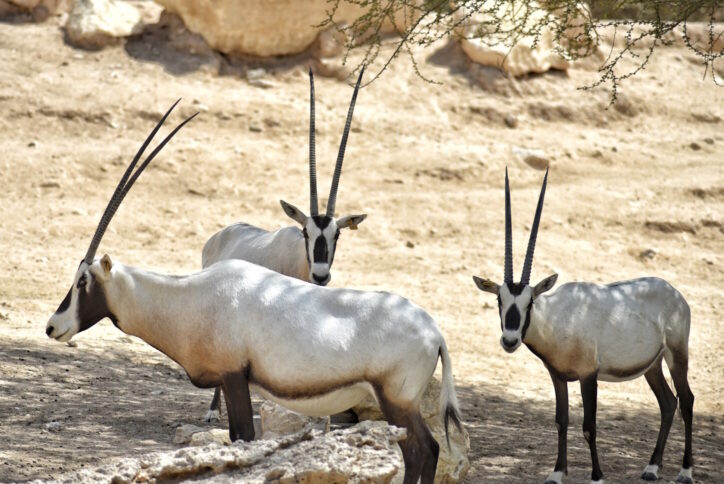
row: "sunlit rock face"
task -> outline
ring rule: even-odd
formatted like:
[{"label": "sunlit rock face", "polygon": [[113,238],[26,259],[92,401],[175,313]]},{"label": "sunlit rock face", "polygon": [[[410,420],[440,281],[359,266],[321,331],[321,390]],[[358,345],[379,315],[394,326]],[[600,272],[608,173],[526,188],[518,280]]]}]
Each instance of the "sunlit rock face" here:
[{"label": "sunlit rock face", "polygon": [[[327,18],[327,12],[330,8],[330,3],[324,0],[156,0],[171,12],[177,13],[183,20],[188,29],[203,36],[212,48],[228,54],[242,54],[262,57],[295,54],[302,52],[313,44],[322,29],[318,26]],[[359,17],[364,11],[361,7],[341,1],[333,19],[339,23],[350,22]],[[386,31],[403,29],[406,22],[411,21],[412,17],[401,11],[393,26],[391,22],[384,26]]]}]

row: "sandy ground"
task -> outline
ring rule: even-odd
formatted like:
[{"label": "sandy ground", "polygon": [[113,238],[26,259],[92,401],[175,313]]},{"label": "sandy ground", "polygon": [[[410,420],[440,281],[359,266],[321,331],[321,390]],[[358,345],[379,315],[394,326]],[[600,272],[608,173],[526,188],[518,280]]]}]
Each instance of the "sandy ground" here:
[{"label": "sandy ground", "polygon": [[[503,279],[503,175],[506,164],[511,175],[516,271],[520,268],[543,173],[528,166],[515,154],[515,148],[542,149],[552,166],[532,277],[534,282],[556,271],[560,282],[581,280],[607,282],[647,275],[663,276],[684,294],[692,309],[690,384],[696,396],[694,438],[697,480],[720,483],[724,461],[723,350],[724,286],[724,91],[702,77],[703,69],[685,50],[673,46],[660,51],[648,69],[625,85],[621,104],[607,110],[608,92],[575,90],[596,74],[587,67],[513,82],[484,72],[484,88],[455,47],[440,45],[421,55],[424,71],[443,85],[425,84],[403,60],[359,95],[337,206],[338,214],[369,213],[360,230],[342,234],[333,271],[332,285],[395,291],[421,304],[436,318],[448,341],[464,418],[472,439],[470,482],[541,482],[555,462],[554,394],[545,367],[526,348],[507,356],[499,346],[499,324],[493,298],[476,290],[470,275]],[[94,54],[67,47],[54,20],[41,25],[0,23],[0,127],[2,134],[0,189],[0,482],[54,477],[70,470],[154,450],[171,449],[174,428],[181,423],[199,424],[211,394],[191,386],[180,368],[141,341],[123,335],[106,320],[76,338],[77,348],[46,339],[44,325],[65,293],[120,173],[162,112],[178,97],[184,98],[171,123],[198,109],[202,114],[182,132],[144,174],[114,220],[99,250],[124,263],[178,275],[198,270],[203,242],[220,227],[241,220],[272,229],[289,223],[278,204],[279,198],[307,207],[307,56],[266,63],[273,88],[252,87],[242,77],[249,64],[222,61],[222,76],[205,59],[177,52],[152,33]],[[599,452],[608,482],[634,481],[648,460],[658,428],[658,407],[643,378],[627,383],[599,384]],[[326,193],[351,92],[346,84],[329,79],[317,79],[317,114],[320,193]],[[569,435],[569,482],[582,482],[589,477],[590,461],[581,431],[582,409],[578,384],[570,384],[571,424]],[[675,479],[683,451],[683,423],[677,418],[668,441],[663,478]],[[517,116],[518,127],[507,128],[504,116]]]}]

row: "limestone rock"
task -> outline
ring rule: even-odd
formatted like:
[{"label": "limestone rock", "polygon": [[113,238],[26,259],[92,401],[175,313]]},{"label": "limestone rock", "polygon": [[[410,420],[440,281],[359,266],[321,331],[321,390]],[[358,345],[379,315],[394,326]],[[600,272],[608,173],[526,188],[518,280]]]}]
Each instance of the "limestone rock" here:
[{"label": "limestone rock", "polygon": [[[474,14],[456,31],[461,38],[461,45],[463,50],[473,62],[486,66],[496,67],[514,76],[520,76],[532,73],[541,73],[552,69],[567,70],[570,64],[556,52],[555,37],[553,31],[548,28],[543,28],[537,45],[533,46],[534,39],[529,36],[519,39],[512,48],[503,39],[498,43],[490,42],[496,37],[483,34],[484,40],[477,37],[481,34],[480,30],[485,28],[484,24],[487,19],[483,14]],[[498,9],[496,17],[504,19],[500,28],[504,33],[510,29],[526,15],[530,15],[528,22],[532,24],[544,17],[544,13],[536,2],[531,2],[521,7],[515,7],[514,14],[507,10],[513,7],[506,3],[501,4]],[[489,0],[483,4],[482,10],[491,9],[496,3]],[[516,18],[510,18],[512,14]]]},{"label": "limestone rock", "polygon": [[550,158],[541,150],[516,147],[512,148],[513,153],[531,167],[538,170],[544,170],[548,168],[550,164]]},{"label": "limestone rock", "polygon": [[329,429],[329,417],[320,418],[310,417],[289,410],[271,401],[264,401],[260,407],[261,425],[262,430],[261,434],[263,439],[275,438],[282,435],[288,435],[298,432],[308,426],[327,432]]},{"label": "limestone rock", "polygon": [[[178,14],[184,21],[188,29],[203,36],[212,48],[228,54],[244,54],[264,57],[269,56],[297,54],[309,48],[315,41],[320,31],[318,25],[326,19],[331,4],[326,0],[156,0],[169,11]],[[340,1],[335,14],[335,21],[339,23],[351,22],[365,12],[360,6]],[[407,8],[399,11],[393,22],[389,22],[384,26],[387,31],[401,30],[414,19],[415,9]]]},{"label": "limestone rock", "polygon": [[173,481],[192,479],[196,482],[216,483],[229,482],[262,483],[266,482],[365,483],[389,483],[395,475],[400,474],[403,464],[397,452],[397,442],[405,437],[405,431],[382,422],[363,422],[353,427],[326,433],[308,428],[289,436],[268,440],[249,442],[238,441],[228,447],[215,444],[198,447],[189,447],[174,451],[154,453],[137,458],[120,460],[115,463],[92,469],[83,470],[55,478],[53,482],[84,483],[107,482],[119,483]]},{"label": "limestone rock", "polygon": [[24,13],[30,13],[35,21],[45,21],[49,16],[68,12],[70,9],[71,0],[0,0],[0,16]]},{"label": "limestone rock", "polygon": [[231,441],[229,435],[228,429],[212,429],[194,433],[189,440],[189,446],[202,446],[214,443],[224,445],[231,445]]},{"label": "limestone rock", "polygon": [[[437,378],[433,378],[424,392],[421,403],[421,413],[425,421],[430,428],[434,437],[440,446],[440,452],[435,480],[436,483],[454,483],[462,481],[469,470],[470,464],[468,458],[470,447],[469,433],[464,429],[461,433],[453,424],[449,429],[450,445],[449,449],[446,441],[443,421],[439,409],[439,403],[441,384]],[[370,396],[352,409],[361,420],[383,420],[384,417],[375,399]],[[397,483],[399,478],[396,477],[393,483]],[[399,482],[402,482],[400,474]]]},{"label": "limestone rock", "polygon": [[141,12],[128,3],[114,0],[76,0],[65,24],[65,31],[69,42],[79,47],[90,49],[99,49],[116,42],[120,39],[140,32],[143,26]]},{"label": "limestone rock", "polygon": [[178,444],[185,444],[190,442],[193,434],[204,431],[204,429],[200,427],[193,425],[188,424],[184,424],[176,428],[174,436],[173,443]]}]

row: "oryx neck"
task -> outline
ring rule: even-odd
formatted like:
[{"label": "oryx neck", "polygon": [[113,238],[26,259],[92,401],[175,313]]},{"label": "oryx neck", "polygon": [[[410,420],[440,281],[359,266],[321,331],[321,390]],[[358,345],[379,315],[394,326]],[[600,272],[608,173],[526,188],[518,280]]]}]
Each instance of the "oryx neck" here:
[{"label": "oryx neck", "polygon": [[178,351],[180,338],[184,338],[187,329],[184,323],[187,319],[184,309],[188,305],[183,303],[185,295],[181,278],[163,275],[116,263],[113,267],[110,279],[104,283],[109,308],[117,318],[117,327],[126,334],[138,337],[176,361],[180,363]]},{"label": "oryx neck", "polygon": [[529,323],[522,342],[539,353],[551,344],[555,344],[555,332],[547,313],[548,304],[546,295],[541,295],[533,300],[529,314]]}]

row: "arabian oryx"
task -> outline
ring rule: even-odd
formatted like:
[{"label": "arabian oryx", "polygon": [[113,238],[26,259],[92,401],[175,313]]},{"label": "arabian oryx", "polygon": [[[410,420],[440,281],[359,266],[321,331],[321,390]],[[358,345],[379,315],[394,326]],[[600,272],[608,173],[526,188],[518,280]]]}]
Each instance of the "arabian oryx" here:
[{"label": "arabian oryx", "polygon": [[[288,276],[323,286],[331,280],[330,271],[341,229],[348,228],[356,230],[358,225],[366,218],[366,214],[345,216],[335,220],[334,215],[338,186],[355,104],[363,73],[364,66],[359,75],[348,112],[340,146],[325,214],[319,216],[316,177],[314,80],[312,70],[309,70],[310,88],[309,166],[310,188],[310,217],[296,207],[282,200],[280,202],[286,214],[301,225],[301,229],[296,226],[285,227],[272,232],[241,222],[226,227],[212,236],[206,243],[202,252],[202,267],[205,268],[221,260],[238,259],[249,261]],[[220,390],[217,388],[204,421],[219,420]]]},{"label": "arabian oryx", "polygon": [[692,483],[692,410],[694,398],[687,381],[690,310],[682,295],[668,283],[658,278],[643,278],[604,285],[589,283],[566,283],[550,295],[542,295],[556,283],[557,274],[551,275],[533,287],[529,283],[536,239],[542,210],[548,172],[544,179],[531,232],[520,283],[513,282],[512,232],[509,183],[506,168],[505,191],[505,246],[504,281],[501,286],[489,280],[473,277],[478,289],[497,295],[502,330],[501,345],[510,354],[523,343],[542,360],[551,375],[556,397],[555,421],[558,432],[558,457],[554,469],[545,482],[560,484],[567,470],[568,382],[579,380],[584,408],[583,433],[589,445],[592,461],[592,481],[597,483],[603,480],[596,448],[597,381],[625,381],[644,375],[659,403],[661,414],[661,424],[655,449],[641,477],[646,480],[656,480],[663,461],[663,452],[678,401],[665,381],[661,361],[665,359],[676,389],[685,426],[685,449],[682,467],[676,482]]},{"label": "arabian oryx", "polygon": [[447,430],[449,419],[459,427],[460,423],[449,352],[436,323],[424,310],[406,299],[389,293],[326,288],[301,281],[242,260],[223,260],[197,273],[184,276],[167,276],[112,262],[108,255],[95,259],[96,249],[113,214],[140,173],[177,129],[159,146],[129,179],[132,169],[167,113],[145,142],[121,180],[104,213],[87,252],[76,271],[70,290],[46,326],[47,336],[65,342],[107,316],[122,332],[142,339],[181,365],[194,385],[204,388],[222,386],[227,406],[231,441],[254,439],[250,388],[285,407],[309,415],[324,416],[350,408],[369,394],[375,395],[389,423],[406,428],[406,438],[400,442],[405,466],[404,483],[433,483],[439,448],[419,411],[420,400],[440,358],[442,362],[442,388],[440,402]]}]

